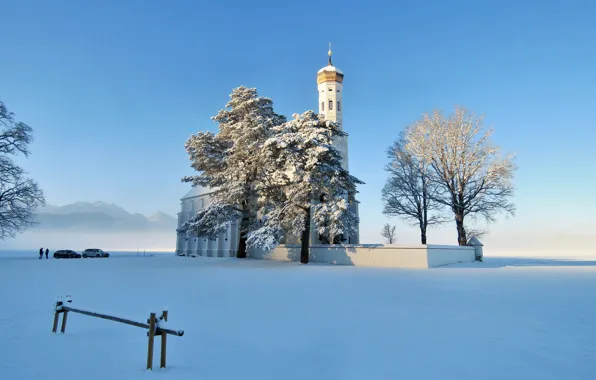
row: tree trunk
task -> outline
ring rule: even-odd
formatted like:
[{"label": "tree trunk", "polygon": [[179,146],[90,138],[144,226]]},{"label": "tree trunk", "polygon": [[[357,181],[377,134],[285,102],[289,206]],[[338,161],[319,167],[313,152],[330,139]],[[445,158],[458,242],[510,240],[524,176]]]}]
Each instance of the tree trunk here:
[{"label": "tree trunk", "polygon": [[245,235],[241,235],[239,240],[238,249],[237,251],[236,258],[246,258],[247,253],[246,252],[246,243],[247,239],[246,239]]},{"label": "tree trunk", "polygon": [[427,241],[426,236],[426,225],[423,220],[419,220],[419,225],[421,241],[421,244],[425,245]]},{"label": "tree trunk", "polygon": [[310,219],[311,213],[309,208],[306,212],[305,224],[304,229],[301,236],[301,247],[300,262],[303,264],[307,264],[309,261],[309,257],[310,235]]},{"label": "tree trunk", "polygon": [[463,212],[457,212],[456,210],[455,220],[456,218],[456,224],[458,235],[458,242],[459,246],[465,246],[467,243],[467,239],[466,232],[464,226],[464,217]]},{"label": "tree trunk", "polygon": [[246,258],[247,254],[246,249],[246,243],[247,239],[246,236],[248,231],[249,225],[249,220],[248,216],[243,216],[240,222],[240,226],[239,233],[240,237],[239,238],[238,248],[236,256],[238,258]]},{"label": "tree trunk", "polygon": [[428,224],[428,197],[426,184],[423,177],[422,198],[422,206],[418,205],[419,224],[421,235],[421,244],[426,245],[427,241],[426,232]]}]

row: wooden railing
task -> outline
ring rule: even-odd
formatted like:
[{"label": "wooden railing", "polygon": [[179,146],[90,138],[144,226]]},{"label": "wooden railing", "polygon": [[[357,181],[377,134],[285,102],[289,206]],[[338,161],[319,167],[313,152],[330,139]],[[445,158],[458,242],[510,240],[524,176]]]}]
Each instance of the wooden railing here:
[{"label": "wooden railing", "polygon": [[147,323],[138,322],[127,319],[70,307],[71,300],[69,299],[66,301],[60,301],[56,302],[54,320],[52,332],[56,334],[60,315],[63,315],[60,332],[65,334],[68,313],[71,312],[113,321],[147,329],[148,342],[147,359],[147,369],[152,370],[153,362],[154,340],[155,336],[161,336],[160,368],[166,368],[166,357],[167,335],[181,336],[185,335],[183,330],[175,330],[169,329],[164,326],[168,318],[168,311],[164,309],[160,317],[156,317],[156,313],[151,313]]}]

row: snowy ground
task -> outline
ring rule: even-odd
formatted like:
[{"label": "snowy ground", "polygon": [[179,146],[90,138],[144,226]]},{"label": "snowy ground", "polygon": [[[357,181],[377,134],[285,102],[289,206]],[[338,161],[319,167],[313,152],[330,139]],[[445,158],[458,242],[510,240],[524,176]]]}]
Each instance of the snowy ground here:
[{"label": "snowy ground", "polygon": [[[0,325],[3,329],[0,350],[0,378],[5,379],[200,379],[342,379],[595,379],[596,371],[596,257],[581,260],[489,259],[485,262],[425,270],[376,269],[228,259],[184,258],[163,255],[118,257],[86,260],[43,260],[11,254],[0,254]],[[185,336],[168,338],[168,369],[145,372],[147,336],[143,329],[76,314],[69,315],[66,335],[51,335],[53,301],[65,293],[73,296],[73,306],[143,321],[151,311],[169,310],[171,327],[185,329]],[[156,347],[155,368],[159,367],[159,351]]]}]

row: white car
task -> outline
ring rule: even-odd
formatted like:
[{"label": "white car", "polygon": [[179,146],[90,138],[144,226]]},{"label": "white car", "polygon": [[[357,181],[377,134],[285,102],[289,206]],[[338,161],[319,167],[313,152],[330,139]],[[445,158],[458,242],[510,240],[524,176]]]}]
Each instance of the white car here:
[{"label": "white car", "polygon": [[93,257],[99,258],[104,257],[109,257],[109,253],[97,248],[92,248],[88,249],[85,249],[82,254],[83,259],[84,258]]}]

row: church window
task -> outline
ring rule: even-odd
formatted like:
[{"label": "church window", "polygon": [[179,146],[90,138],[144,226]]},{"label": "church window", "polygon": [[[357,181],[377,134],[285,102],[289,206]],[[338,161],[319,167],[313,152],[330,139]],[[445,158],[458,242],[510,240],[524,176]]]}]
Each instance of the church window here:
[{"label": "church window", "polygon": [[332,110],[333,108],[333,101],[331,100],[329,100],[329,110]]},{"label": "church window", "polygon": [[324,108],[325,103],[323,102],[321,102],[321,111],[322,111],[326,110]]},{"label": "church window", "polygon": [[341,110],[340,103],[338,100],[337,105],[337,111],[340,112]]},{"label": "church window", "polygon": [[333,91],[333,89],[331,88],[327,89],[330,91]]}]

